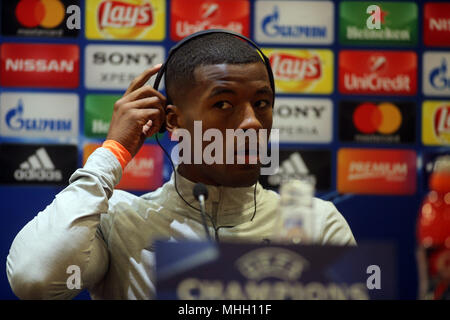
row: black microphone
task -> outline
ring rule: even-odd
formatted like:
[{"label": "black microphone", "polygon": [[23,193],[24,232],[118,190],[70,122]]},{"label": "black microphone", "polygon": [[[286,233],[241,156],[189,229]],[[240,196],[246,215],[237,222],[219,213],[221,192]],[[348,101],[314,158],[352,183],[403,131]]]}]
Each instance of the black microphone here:
[{"label": "black microphone", "polygon": [[211,237],[206,223],[205,200],[206,201],[208,197],[208,191],[205,185],[201,183],[197,183],[194,187],[193,190],[193,194],[195,198],[199,201],[201,211],[202,221],[203,226],[205,230],[205,232],[209,241],[211,241]]}]

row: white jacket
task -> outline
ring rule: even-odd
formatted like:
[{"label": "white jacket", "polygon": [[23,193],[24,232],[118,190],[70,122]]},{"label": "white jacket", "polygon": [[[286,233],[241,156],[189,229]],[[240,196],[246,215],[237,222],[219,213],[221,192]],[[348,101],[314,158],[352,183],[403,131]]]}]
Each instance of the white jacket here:
[{"label": "white jacket", "polygon": [[[69,185],[55,197],[52,203],[25,226],[14,239],[7,260],[7,275],[13,290],[18,297],[28,299],[71,299],[87,287],[93,299],[151,299],[155,297],[155,259],[153,241],[157,239],[181,241],[185,239],[203,239],[205,235],[199,212],[186,204],[175,191],[173,178],[155,191],[139,197],[113,188],[121,180],[122,170],[120,164],[113,154],[105,148],[99,148],[89,158],[84,167],[79,169],[71,176]],[[211,214],[216,226],[229,226],[218,230],[219,241],[260,241],[273,237],[277,224],[278,193],[263,189],[259,183],[256,189],[256,214],[254,214],[254,186],[241,188],[207,186],[209,194],[205,210]],[[347,223],[332,203],[315,198],[315,228],[308,233],[320,244],[354,245],[355,240]],[[192,194],[194,183],[177,174],[177,188],[188,203],[199,208]],[[81,290],[68,288],[67,283],[69,266],[78,266],[81,273]],[[214,236],[214,229],[208,220],[210,233]]]}]

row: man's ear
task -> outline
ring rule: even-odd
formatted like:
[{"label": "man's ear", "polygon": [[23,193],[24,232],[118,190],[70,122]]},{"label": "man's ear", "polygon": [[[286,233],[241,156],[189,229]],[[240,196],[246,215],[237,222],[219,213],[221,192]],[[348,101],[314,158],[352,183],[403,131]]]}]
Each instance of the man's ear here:
[{"label": "man's ear", "polygon": [[174,130],[181,127],[181,116],[180,109],[176,106],[170,104],[166,106],[166,128],[168,132],[173,133]]}]

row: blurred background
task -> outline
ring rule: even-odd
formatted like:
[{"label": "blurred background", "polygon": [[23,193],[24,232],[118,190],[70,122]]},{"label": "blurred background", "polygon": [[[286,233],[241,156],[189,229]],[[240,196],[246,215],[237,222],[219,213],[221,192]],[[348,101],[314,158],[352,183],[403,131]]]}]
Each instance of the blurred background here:
[{"label": "blurred background", "polygon": [[[163,62],[171,46],[187,35],[207,28],[222,28],[236,31],[256,41],[270,59],[275,77],[277,94],[274,112],[274,128],[280,129],[280,175],[313,175],[316,179],[317,196],[332,201],[347,220],[358,242],[389,242],[397,246],[398,298],[417,299],[418,283],[416,256],[416,223],[420,205],[428,190],[428,179],[437,156],[450,153],[450,35],[450,1],[343,1],[161,0],[13,0],[0,2],[0,237],[0,299],[16,299],[8,283],[5,270],[8,251],[15,236],[24,225],[48,205],[67,183],[70,176],[105,139],[114,103],[123,93],[133,78],[150,66]],[[140,195],[161,186],[170,177],[171,167],[152,137],[129,165],[118,188]],[[279,176],[260,178],[265,188],[278,189]],[[172,145],[167,134],[160,137],[164,146],[170,149]],[[82,293],[78,299],[89,299],[88,293]]]}]

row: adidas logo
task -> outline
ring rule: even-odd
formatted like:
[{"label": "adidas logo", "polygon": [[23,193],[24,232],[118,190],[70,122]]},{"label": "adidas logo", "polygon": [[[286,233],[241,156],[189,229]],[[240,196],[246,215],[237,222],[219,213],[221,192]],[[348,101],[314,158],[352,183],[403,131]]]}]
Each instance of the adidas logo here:
[{"label": "adidas logo", "polygon": [[36,150],[35,154],[31,155],[28,159],[20,164],[19,169],[15,170],[14,174],[14,178],[19,181],[62,181],[62,174],[60,170],[55,169],[54,165],[49,156],[45,148],[40,148]]},{"label": "adidas logo", "polygon": [[279,186],[283,180],[292,179],[297,179],[302,180],[310,175],[309,171],[299,152],[293,152],[289,158],[283,161],[276,172],[272,175],[268,177],[268,184],[272,186]]}]

